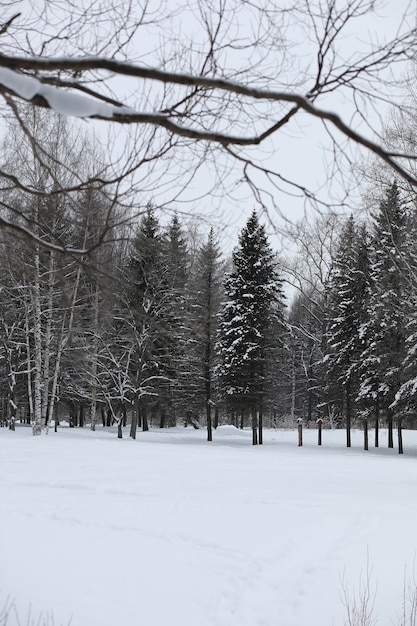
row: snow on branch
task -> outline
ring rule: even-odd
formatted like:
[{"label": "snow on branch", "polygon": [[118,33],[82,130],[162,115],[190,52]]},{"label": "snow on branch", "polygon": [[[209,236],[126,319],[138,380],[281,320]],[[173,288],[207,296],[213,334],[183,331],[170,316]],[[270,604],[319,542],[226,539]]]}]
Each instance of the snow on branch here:
[{"label": "snow on branch", "polygon": [[[357,144],[377,155],[410,184],[417,185],[417,178],[400,164],[396,159],[411,156],[390,152],[377,143],[356,131],[343,121],[339,115],[316,106],[311,97],[289,91],[268,90],[252,87],[224,79],[165,71],[100,57],[64,58],[49,59],[37,57],[29,58],[0,55],[0,92],[13,95],[39,106],[49,108],[60,114],[87,119],[97,119],[125,124],[146,124],[163,127],[173,134],[199,141],[203,140],[228,146],[232,145],[249,146],[258,145],[285,123],[299,110],[330,124],[344,135]],[[71,90],[45,83],[52,80],[47,78],[41,79],[21,72],[24,71],[68,71],[79,72],[103,70],[111,73],[179,85],[198,87],[207,91],[207,97],[214,91],[232,93],[253,100],[293,104],[294,108],[281,119],[275,122],[266,130],[253,136],[239,136],[182,125],[173,121],[169,114],[156,112],[145,113],[111,100],[106,101],[106,97],[89,89],[90,97],[75,92],[85,89],[75,81],[67,84]]]}]

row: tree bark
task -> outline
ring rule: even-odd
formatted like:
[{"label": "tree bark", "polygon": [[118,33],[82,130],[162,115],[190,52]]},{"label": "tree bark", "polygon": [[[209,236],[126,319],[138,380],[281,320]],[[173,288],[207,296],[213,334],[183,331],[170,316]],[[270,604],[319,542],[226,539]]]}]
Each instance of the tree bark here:
[{"label": "tree bark", "polygon": [[349,379],[346,386],[346,445],[348,448],[351,447],[351,390],[350,392],[351,385]]},{"label": "tree bark", "polygon": [[366,452],[369,448],[368,437],[368,421],[366,418],[364,421],[364,450],[366,450]]},{"label": "tree bark", "polygon": [[34,330],[34,342],[35,346],[34,355],[34,374],[33,378],[34,388],[34,398],[33,407],[34,411],[32,427],[33,435],[40,435],[42,431],[42,382],[41,378],[42,374],[42,323],[40,295],[40,258],[39,245],[35,247],[34,264],[34,280],[32,300],[33,300],[34,318],[33,322]]},{"label": "tree bark", "polygon": [[398,452],[399,454],[403,454],[403,446],[402,427],[402,420],[400,417],[398,420]]},{"label": "tree bark", "polygon": [[148,415],[146,407],[142,407],[141,409],[142,425],[142,431],[145,432],[149,430]]},{"label": "tree bark", "polygon": [[388,419],[388,448],[392,448],[394,447],[393,438],[393,421],[392,416],[389,416]]},{"label": "tree bark", "polygon": [[257,446],[258,442],[258,419],[256,411],[253,409],[251,410],[252,418],[252,444]]},{"label": "tree bark", "polygon": [[261,411],[260,411],[258,415],[258,435],[259,445],[262,445],[263,443],[263,415]]},{"label": "tree bark", "polygon": [[207,403],[207,441],[211,442],[212,440],[212,427],[211,408],[211,404],[209,400]]},{"label": "tree bark", "polygon": [[134,408],[136,409],[132,411],[131,425],[130,430],[130,436],[132,439],[136,439],[136,434],[138,419],[138,412],[137,407]]}]

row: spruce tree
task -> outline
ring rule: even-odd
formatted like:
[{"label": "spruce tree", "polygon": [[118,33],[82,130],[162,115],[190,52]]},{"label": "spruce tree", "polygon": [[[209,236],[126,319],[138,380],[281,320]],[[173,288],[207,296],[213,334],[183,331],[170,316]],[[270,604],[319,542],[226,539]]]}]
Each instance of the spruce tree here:
[{"label": "spruce tree", "polygon": [[[218,315],[221,299],[224,264],[221,258],[220,246],[212,228],[205,243],[198,250],[193,270],[190,293],[190,341],[189,346],[191,382],[187,387],[193,397],[188,400],[197,404],[205,412],[207,427],[207,440],[212,442],[213,406],[216,410],[215,415],[218,415],[217,381],[215,370],[217,362],[215,347],[218,335]],[[215,420],[214,427],[218,426]]]},{"label": "spruce tree", "polygon": [[326,338],[329,351],[325,359],[328,375],[328,384],[332,401],[341,403],[338,408],[340,413],[344,412],[346,419],[347,448],[351,446],[351,423],[355,412],[353,404],[357,393],[358,373],[362,353],[364,348],[362,331],[367,321],[367,311],[369,288],[369,265],[367,239],[367,233],[364,225],[358,233],[353,216],[349,217],[343,228],[339,238],[336,255],[327,288],[327,316],[328,328]]},{"label": "spruce tree", "polygon": [[148,429],[147,409],[158,410],[163,425],[165,417],[167,392],[170,382],[169,326],[167,322],[169,295],[169,287],[164,238],[153,206],[149,204],[133,239],[127,263],[126,274],[126,292],[127,318],[131,339],[134,349],[131,358],[130,370],[137,408],[141,415],[144,430]]},{"label": "spruce tree", "polygon": [[176,415],[179,410],[184,411],[188,408],[184,399],[184,394],[187,383],[186,371],[187,367],[187,347],[188,333],[185,321],[187,316],[188,298],[189,260],[186,236],[177,214],[175,212],[165,233],[164,242],[164,253],[166,268],[166,278],[167,282],[165,316],[165,347],[169,357],[169,371],[165,372],[169,375],[171,383],[167,389],[167,402],[169,410],[169,420],[171,426],[176,424]]},{"label": "spruce tree", "polygon": [[282,290],[282,282],[278,276],[277,263],[267,238],[264,225],[260,225],[256,212],[253,212],[239,236],[239,244],[233,253],[233,269],[226,280],[225,289],[227,300],[222,309],[220,325],[219,353],[222,361],[220,371],[223,389],[231,409],[250,412],[254,445],[257,441],[258,414],[263,412],[265,399],[267,394],[266,383],[269,377],[269,371],[275,364],[271,362],[271,348],[275,347],[278,341],[276,330],[277,324],[283,329],[284,296]]},{"label": "spruce tree", "polygon": [[405,287],[405,248],[406,209],[400,198],[398,187],[395,182],[388,190],[377,212],[373,216],[373,232],[371,257],[369,314],[369,321],[364,329],[367,345],[361,357],[361,381],[359,397],[362,402],[373,406],[378,426],[380,414],[386,421],[389,429],[388,446],[393,448],[393,422],[395,411],[393,404],[395,397],[403,382],[403,365],[405,358],[406,318],[405,314],[407,295]]}]

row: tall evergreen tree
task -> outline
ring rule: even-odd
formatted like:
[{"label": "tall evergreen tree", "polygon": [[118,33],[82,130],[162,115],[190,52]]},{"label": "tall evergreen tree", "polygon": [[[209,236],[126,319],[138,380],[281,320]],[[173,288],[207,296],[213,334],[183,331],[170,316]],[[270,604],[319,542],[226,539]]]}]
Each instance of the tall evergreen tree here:
[{"label": "tall evergreen tree", "polygon": [[369,312],[369,320],[365,329],[367,340],[367,346],[362,354],[361,383],[359,397],[362,402],[373,407],[378,425],[380,415],[387,421],[389,432],[388,445],[393,448],[393,420],[395,413],[393,406],[394,399],[403,382],[403,365],[405,357],[405,343],[406,331],[405,302],[407,298],[405,286],[405,248],[406,208],[401,200],[397,185],[395,182],[388,190],[377,212],[373,217],[373,228]]},{"label": "tall evergreen tree", "polygon": [[189,261],[186,236],[177,214],[175,213],[172,218],[164,237],[164,254],[165,258],[167,287],[165,313],[165,335],[166,349],[169,354],[169,375],[171,382],[169,388],[169,407],[170,411],[169,418],[172,425],[176,423],[176,415],[179,410],[183,411],[187,408],[184,399],[184,386],[188,383],[186,375],[187,361],[187,330],[185,321],[187,309],[189,270]]},{"label": "tall evergreen tree", "polygon": [[141,414],[143,429],[148,429],[147,410],[158,411],[160,419],[164,422],[166,411],[166,403],[170,381],[170,355],[168,347],[169,339],[169,328],[167,324],[167,316],[169,296],[169,285],[164,238],[153,206],[149,204],[133,239],[126,270],[126,315],[134,349],[130,363],[131,375],[137,409]]},{"label": "tall evergreen tree", "polygon": [[355,411],[353,405],[358,389],[358,372],[364,347],[363,340],[363,330],[367,320],[367,311],[369,296],[369,275],[368,236],[364,225],[358,232],[353,216],[349,217],[340,234],[337,251],[327,289],[328,319],[327,344],[329,351],[325,358],[328,372],[328,385],[334,389],[330,396],[334,402],[342,400],[339,412],[346,415],[347,448],[351,446],[351,424]]},{"label": "tall evergreen tree", "polygon": [[202,410],[206,417],[208,442],[212,440],[213,412],[213,407],[218,411],[218,399],[215,395],[217,388],[217,382],[215,371],[217,360],[215,349],[218,333],[218,314],[221,300],[224,265],[221,259],[220,247],[212,228],[206,241],[198,250],[193,269],[193,275],[190,286],[189,337],[188,351],[189,355],[188,382],[186,397],[188,402],[198,406],[198,410]]},{"label": "tall evergreen tree", "polygon": [[276,260],[267,238],[264,226],[260,224],[255,210],[239,236],[239,244],[233,253],[233,270],[226,280],[225,289],[228,301],[224,305],[221,316],[220,328],[219,351],[222,361],[220,370],[224,392],[231,406],[242,411],[248,410],[251,416],[253,436],[253,444],[257,443],[258,414],[263,412],[269,369],[274,366],[271,351],[271,343],[277,343],[276,325],[283,327],[284,296],[282,290],[282,282],[278,275]]}]

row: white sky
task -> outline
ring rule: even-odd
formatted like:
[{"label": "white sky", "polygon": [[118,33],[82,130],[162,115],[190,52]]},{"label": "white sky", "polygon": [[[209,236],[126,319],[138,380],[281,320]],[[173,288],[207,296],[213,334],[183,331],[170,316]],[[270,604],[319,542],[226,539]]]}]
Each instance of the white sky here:
[{"label": "white sky", "polygon": [[[296,123],[291,123],[255,153],[265,164],[275,168],[283,175],[319,193],[324,200],[333,200],[344,193],[332,170],[332,154],[326,151],[329,145],[321,122],[311,119],[305,114],[297,117]],[[206,196],[207,191],[213,187],[212,167],[216,166],[222,168],[226,165],[216,157],[207,167],[203,167],[195,178],[190,181],[185,192],[169,207],[187,213],[199,212],[209,216],[209,221],[221,230],[225,247],[230,249],[235,244],[237,232],[243,225],[256,204],[248,188],[238,183],[237,171],[226,179],[227,185],[234,185],[233,198],[227,197],[221,188],[216,188],[214,195]],[[378,10],[361,21],[361,31],[348,33],[343,41],[345,57],[350,55],[371,41],[392,38],[400,27],[404,13],[412,14],[416,7],[415,0],[389,0],[384,3],[378,3]],[[163,188],[144,191],[142,204],[152,200],[157,204],[171,198],[180,178],[189,166],[188,162],[182,163],[179,159],[174,163],[168,161],[163,173],[170,184]],[[272,193],[282,215],[292,220],[305,216],[306,206],[304,197],[285,185],[290,194],[275,190],[272,186],[266,186],[266,191]],[[150,28],[148,40],[142,36],[137,48],[137,60],[151,63],[153,50],[157,50],[161,42]],[[340,113],[345,121],[350,121],[352,114],[351,104],[340,97],[329,96],[325,101],[320,100],[320,106]],[[306,32],[290,32],[301,66],[310,63],[311,49],[306,41]],[[183,13],[180,21],[173,19],[171,23],[172,33],[178,31],[184,39],[195,40],[194,25],[192,20],[187,24]],[[117,144],[111,148],[111,157],[118,151],[125,150],[123,138],[127,128],[115,127],[113,131]],[[352,188],[359,182],[358,177],[350,178],[350,172],[346,172],[351,196],[355,194],[352,205],[360,203],[358,191]],[[271,233],[282,224],[282,217],[269,207],[268,217],[273,221],[269,228]],[[126,80],[118,78],[115,84],[118,94],[131,88]],[[372,114],[376,127],[385,117],[389,109],[381,106],[378,115]],[[242,22],[235,29],[236,38],[255,25]],[[88,122],[88,126],[97,128],[101,137],[104,124]],[[364,124],[356,117],[352,123],[368,134]],[[238,53],[230,63],[244,63]],[[177,70],[188,71],[179,61]],[[140,127],[137,131],[138,137],[146,131]],[[152,102],[148,101],[148,106],[152,111]],[[134,147],[134,139],[129,146]]]}]

